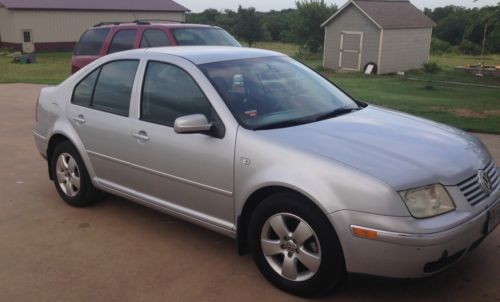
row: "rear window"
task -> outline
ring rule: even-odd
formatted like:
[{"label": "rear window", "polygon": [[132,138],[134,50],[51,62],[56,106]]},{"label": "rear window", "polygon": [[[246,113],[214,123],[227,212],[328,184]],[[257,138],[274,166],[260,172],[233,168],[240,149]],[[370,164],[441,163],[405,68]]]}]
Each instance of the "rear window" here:
[{"label": "rear window", "polygon": [[173,32],[177,45],[207,45],[230,46],[234,46],[238,47],[241,46],[233,37],[224,30],[219,28],[181,28],[177,29],[174,29]]},{"label": "rear window", "polygon": [[74,54],[77,55],[99,55],[99,53],[105,40],[109,33],[110,29],[108,28],[100,28],[98,29],[90,29],[85,32],[80,39],[75,49]]},{"label": "rear window", "polygon": [[133,29],[131,30],[121,30],[117,32],[113,38],[113,39],[109,48],[108,53],[112,53],[122,51],[128,50],[133,48],[137,30]]},{"label": "rear window", "polygon": [[143,48],[156,47],[165,46],[169,46],[171,45],[170,41],[167,36],[166,32],[162,30],[158,29],[148,29],[144,31],[141,41],[140,47]]}]

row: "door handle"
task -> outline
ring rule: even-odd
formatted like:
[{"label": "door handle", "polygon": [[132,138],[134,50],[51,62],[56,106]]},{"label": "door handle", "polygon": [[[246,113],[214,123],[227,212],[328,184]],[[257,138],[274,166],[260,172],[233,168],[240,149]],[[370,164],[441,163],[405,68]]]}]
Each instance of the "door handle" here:
[{"label": "door handle", "polygon": [[138,132],[133,134],[134,137],[138,140],[144,142],[149,141],[150,139],[148,135],[145,131],[142,130]]},{"label": "door handle", "polygon": [[83,115],[81,114],[77,115],[79,116],[73,118],[73,119],[76,123],[80,125],[85,124],[86,121]]}]

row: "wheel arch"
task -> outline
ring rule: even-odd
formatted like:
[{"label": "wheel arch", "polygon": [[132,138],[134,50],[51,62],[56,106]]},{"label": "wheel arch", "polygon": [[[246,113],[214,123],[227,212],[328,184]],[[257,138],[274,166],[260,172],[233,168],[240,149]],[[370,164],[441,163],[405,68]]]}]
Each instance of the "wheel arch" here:
[{"label": "wheel arch", "polygon": [[52,162],[53,153],[57,145],[65,141],[69,141],[70,142],[74,145],[68,137],[64,135],[59,133],[55,133],[55,134],[51,136],[48,142],[47,149],[47,159],[48,167],[49,179],[53,181],[52,165],[51,160]]},{"label": "wheel arch", "polygon": [[89,174],[91,180],[96,186],[94,179],[95,174],[87,154],[84,148],[82,143],[72,128],[69,134],[65,131],[61,131],[59,130],[53,131],[48,141],[47,148],[47,158],[49,177],[52,181],[52,171],[51,164],[52,156],[56,146],[62,142],[69,141],[77,150]]},{"label": "wheel arch", "polygon": [[[310,205],[318,209],[326,215],[325,211],[317,203],[313,201],[311,197],[304,194],[298,190],[281,185],[272,185],[263,187],[256,190],[247,198],[243,206],[240,214],[238,215],[236,224],[236,237],[238,252],[241,256],[248,252],[248,248],[247,235],[250,219],[257,206],[268,197],[280,193],[290,193],[300,195],[309,201]],[[334,228],[333,224],[331,228]]]}]

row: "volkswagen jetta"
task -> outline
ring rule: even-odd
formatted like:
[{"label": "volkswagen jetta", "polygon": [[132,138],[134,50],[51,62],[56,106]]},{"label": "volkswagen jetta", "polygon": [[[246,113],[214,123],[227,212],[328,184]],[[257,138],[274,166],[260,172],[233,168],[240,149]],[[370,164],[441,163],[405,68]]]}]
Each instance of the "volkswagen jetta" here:
[{"label": "volkswagen jetta", "polygon": [[185,219],[236,239],[241,253],[250,250],[260,270],[267,279],[281,289],[302,296],[320,294],[336,286],[347,272],[402,278],[424,277],[443,270],[461,259],[491,233],[500,220],[500,197],[498,169],[484,145],[476,138],[462,131],[427,120],[358,101],[312,70],[280,53],[256,49],[219,47],[178,47],[134,50],[108,55],[90,64],[56,87],[43,88],[39,98],[34,135],[39,152],[48,162],[49,175],[62,199],[72,206],[87,206],[97,201],[99,191],[109,192]]}]

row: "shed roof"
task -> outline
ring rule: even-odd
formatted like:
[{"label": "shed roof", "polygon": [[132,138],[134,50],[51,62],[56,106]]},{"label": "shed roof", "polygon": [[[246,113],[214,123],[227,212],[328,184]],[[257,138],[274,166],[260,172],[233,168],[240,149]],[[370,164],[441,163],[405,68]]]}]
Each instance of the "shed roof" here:
[{"label": "shed roof", "polygon": [[139,1],[135,0],[81,0],[77,1],[71,0],[0,0],[0,6],[4,6],[8,9],[19,9],[42,10],[96,10],[119,11],[172,11],[185,12],[190,10],[187,8],[171,0],[143,0]]},{"label": "shed roof", "polygon": [[346,8],[351,4],[358,8],[360,10],[373,22],[380,28],[428,28],[436,26],[436,23],[433,21],[417,8],[408,0],[351,0],[343,6],[332,16],[322,24],[322,28],[328,24]]}]

